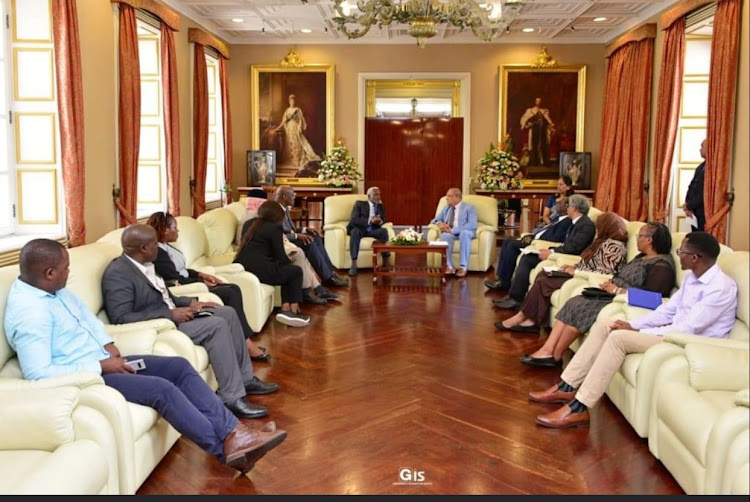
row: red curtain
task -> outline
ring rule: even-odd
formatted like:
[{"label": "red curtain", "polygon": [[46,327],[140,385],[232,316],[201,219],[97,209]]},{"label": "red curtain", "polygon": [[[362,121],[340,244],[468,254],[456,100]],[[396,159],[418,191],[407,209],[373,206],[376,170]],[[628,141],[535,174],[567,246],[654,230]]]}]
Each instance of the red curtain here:
[{"label": "red curtain", "polygon": [[646,159],[648,139],[654,42],[652,37],[622,46],[610,56],[607,68],[602,133],[600,166],[595,203],[596,207],[602,211],[612,211],[631,221],[643,221],[647,218],[648,200],[644,191],[644,180],[646,176]]},{"label": "red curtain", "polygon": [[162,69],[165,137],[166,163],[166,171],[168,194],[168,207],[171,214],[176,216],[180,214],[180,143],[178,79],[174,32],[166,23],[161,22],[161,65]]},{"label": "red curtain", "polygon": [[115,203],[120,213],[120,226],[136,223],[137,199],[137,180],[140,134],[140,75],[136,19],[135,10],[127,4],[120,4],[119,29],[119,135],[120,143],[119,174],[120,192],[119,197],[115,197]]},{"label": "red curtain", "polygon": [[[225,164],[224,171],[225,182],[230,185],[232,184],[232,139],[230,103],[229,104],[228,71],[228,59],[221,55],[219,57],[219,73],[221,92],[222,114],[222,124],[224,139],[223,143],[224,147],[224,160]],[[228,191],[226,202],[228,203],[232,202],[232,193]]]},{"label": "red curtain", "polygon": [[193,207],[193,217],[196,218],[206,211],[205,189],[207,166],[208,122],[208,104],[207,71],[204,46],[195,42],[194,47],[194,63],[193,67],[194,75],[193,98],[193,178],[191,185],[191,190],[194,202]]},{"label": "red curtain", "polygon": [[717,238],[721,243],[726,243],[727,214],[731,207],[726,197],[732,158],[732,147],[734,130],[737,73],[738,65],[741,6],[741,0],[723,0],[718,3],[716,13],[714,17],[709,85],[707,132],[707,141],[704,190],[704,204],[706,215],[705,229]]},{"label": "red curtain", "polygon": [[680,111],[685,45],[685,17],[681,17],[665,30],[661,66],[661,72],[658,91],[657,113],[655,128],[654,165],[654,200],[653,216],[656,221],[664,222],[669,212],[668,204],[672,173],[671,169],[677,133],[677,129]]},{"label": "red curtain", "polygon": [[68,243],[72,247],[84,244],[86,232],[84,211],[85,189],[85,167],[82,78],[77,8],[76,0],[52,0],[56,76],[62,162],[62,174],[64,189]]}]

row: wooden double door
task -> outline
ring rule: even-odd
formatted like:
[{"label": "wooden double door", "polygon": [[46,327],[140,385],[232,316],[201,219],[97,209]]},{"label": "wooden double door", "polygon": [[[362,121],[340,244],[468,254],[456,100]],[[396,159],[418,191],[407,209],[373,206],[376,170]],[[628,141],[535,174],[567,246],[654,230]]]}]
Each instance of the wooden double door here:
[{"label": "wooden double door", "polygon": [[365,187],[380,186],[388,220],[397,225],[426,225],[433,218],[438,201],[450,187],[461,187],[463,158],[463,118],[400,118],[365,118]]}]

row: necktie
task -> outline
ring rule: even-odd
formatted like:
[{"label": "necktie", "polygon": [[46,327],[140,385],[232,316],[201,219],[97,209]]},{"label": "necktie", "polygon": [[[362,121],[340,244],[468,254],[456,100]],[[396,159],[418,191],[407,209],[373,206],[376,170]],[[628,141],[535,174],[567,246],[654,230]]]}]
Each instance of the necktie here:
[{"label": "necktie", "polygon": [[451,206],[449,210],[448,225],[449,227],[453,228],[454,224],[455,214],[455,207]]},{"label": "necktie", "polygon": [[565,238],[567,239],[568,237],[571,233],[575,225],[576,224],[573,224],[569,226],[566,232]]}]

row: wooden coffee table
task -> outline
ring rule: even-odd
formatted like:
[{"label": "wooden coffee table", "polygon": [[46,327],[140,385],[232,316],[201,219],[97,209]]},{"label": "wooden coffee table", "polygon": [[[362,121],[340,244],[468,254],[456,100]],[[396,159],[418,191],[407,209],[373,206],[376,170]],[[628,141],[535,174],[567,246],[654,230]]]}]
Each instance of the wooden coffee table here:
[{"label": "wooden coffee table", "polygon": [[[377,278],[382,276],[405,277],[439,277],[443,284],[446,282],[445,275],[447,263],[447,246],[440,246],[430,245],[426,243],[417,245],[398,245],[387,243],[374,242],[372,245],[373,267],[373,282],[377,282]],[[439,253],[442,259],[440,267],[417,266],[399,267],[395,267],[395,254],[413,255],[427,255],[429,253]],[[386,267],[378,266],[378,254],[389,253],[393,255],[392,260],[393,266]]]}]

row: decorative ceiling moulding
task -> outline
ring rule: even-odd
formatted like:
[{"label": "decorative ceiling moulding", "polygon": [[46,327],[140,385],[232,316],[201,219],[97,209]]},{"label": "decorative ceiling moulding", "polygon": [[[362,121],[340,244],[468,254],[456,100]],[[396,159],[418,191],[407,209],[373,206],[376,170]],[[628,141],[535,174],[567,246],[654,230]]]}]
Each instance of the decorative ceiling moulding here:
[{"label": "decorative ceiling moulding", "polygon": [[228,45],[223,41],[217,37],[199,28],[188,28],[188,39],[189,43],[197,43],[202,45],[211,47],[218,51],[225,59],[230,59],[230,50]]},{"label": "decorative ceiling moulding", "polygon": [[689,14],[693,11],[703,6],[714,3],[718,3],[717,0],[685,0],[662,14],[659,20],[659,25],[662,30],[669,28],[675,21]]},{"label": "decorative ceiling moulding", "polygon": [[174,31],[179,31],[180,27],[180,18],[179,14],[167,7],[153,0],[110,0],[111,3],[124,4],[128,5],[136,9],[139,9],[147,11],[161,19],[165,23]]},{"label": "decorative ceiling moulding", "polygon": [[605,50],[605,57],[610,57],[614,52],[628,43],[637,42],[649,38],[656,38],[657,27],[656,23],[647,23],[625,34],[607,46]]}]

